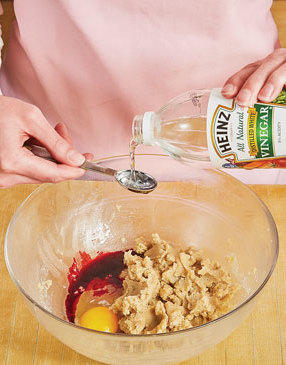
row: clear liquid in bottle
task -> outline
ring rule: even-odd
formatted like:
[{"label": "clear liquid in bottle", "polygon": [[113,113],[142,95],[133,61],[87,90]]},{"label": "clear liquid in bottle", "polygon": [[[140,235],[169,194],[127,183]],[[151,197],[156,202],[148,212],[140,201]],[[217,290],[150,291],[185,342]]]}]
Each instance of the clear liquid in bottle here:
[{"label": "clear liquid in bottle", "polygon": [[207,142],[206,118],[207,108],[210,92],[208,89],[196,92],[190,92],[173,99],[156,113],[148,112],[143,115],[136,115],[133,121],[133,139],[139,144],[158,146],[171,156],[177,159],[192,160],[200,160],[209,161],[209,156]]}]

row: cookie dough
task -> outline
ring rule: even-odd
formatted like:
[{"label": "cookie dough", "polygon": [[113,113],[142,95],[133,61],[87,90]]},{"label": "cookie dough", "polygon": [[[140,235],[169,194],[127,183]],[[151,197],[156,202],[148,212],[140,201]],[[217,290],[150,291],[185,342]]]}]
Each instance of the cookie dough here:
[{"label": "cookie dough", "polygon": [[126,266],[121,275],[123,279],[123,295],[116,299],[111,308],[119,316],[119,329],[125,333],[132,334],[151,334],[177,331],[200,325],[217,318],[232,309],[231,299],[238,286],[234,282],[232,276],[223,269],[218,262],[213,261],[203,256],[202,252],[190,247],[184,250],[176,250],[168,243],[160,238],[158,234],[153,234],[151,242],[141,238],[136,239],[134,249],[124,253],[124,262]]}]

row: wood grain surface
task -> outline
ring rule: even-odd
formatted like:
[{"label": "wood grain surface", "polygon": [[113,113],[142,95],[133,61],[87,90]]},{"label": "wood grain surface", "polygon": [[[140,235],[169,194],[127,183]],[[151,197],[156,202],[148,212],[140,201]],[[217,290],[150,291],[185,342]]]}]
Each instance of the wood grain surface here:
[{"label": "wood grain surface", "polygon": [[[286,216],[285,212],[286,200],[286,186],[261,186],[251,186],[266,204],[272,213],[277,225],[280,239],[280,253],[277,266],[254,311],[245,322],[225,340],[203,354],[182,363],[179,365],[279,365],[286,364],[286,229]],[[16,209],[26,196],[37,187],[24,185],[0,191],[0,240],[1,244],[0,267],[0,306],[1,310],[0,323],[0,365],[101,365],[101,363],[90,360],[68,348],[50,335],[45,329],[40,326],[26,307],[21,296],[12,282],[5,266],[3,251],[5,233],[9,222]]]},{"label": "wood grain surface", "polygon": [[278,28],[280,42],[282,47],[286,47],[286,0],[275,0],[272,6],[272,12],[273,16]]}]

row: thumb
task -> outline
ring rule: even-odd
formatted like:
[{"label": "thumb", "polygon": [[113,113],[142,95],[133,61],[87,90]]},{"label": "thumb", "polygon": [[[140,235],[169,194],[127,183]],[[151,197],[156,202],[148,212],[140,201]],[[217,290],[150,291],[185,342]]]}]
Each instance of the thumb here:
[{"label": "thumb", "polygon": [[85,157],[73,148],[70,143],[63,138],[49,123],[40,111],[37,116],[37,120],[30,124],[28,131],[29,135],[37,139],[50,153],[56,160],[62,163],[73,166],[79,166],[83,164],[85,160]]}]

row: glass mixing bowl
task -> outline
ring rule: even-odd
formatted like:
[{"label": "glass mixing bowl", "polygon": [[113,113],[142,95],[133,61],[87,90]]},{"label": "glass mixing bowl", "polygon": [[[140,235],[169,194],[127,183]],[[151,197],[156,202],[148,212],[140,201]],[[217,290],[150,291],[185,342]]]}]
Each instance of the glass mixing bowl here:
[{"label": "glass mixing bowl", "polygon": [[[195,356],[228,336],[250,313],[260,292],[270,277],[276,263],[278,252],[278,238],[275,224],[270,213],[263,203],[249,188],[225,173],[210,169],[201,169],[182,164],[164,155],[141,155],[136,158],[136,167],[151,174],[159,180],[159,186],[153,193],[142,195],[129,192],[115,182],[105,180],[105,176],[86,174],[86,179],[102,178],[102,181],[70,181],[55,185],[51,184],[42,185],[31,194],[18,209],[11,221],[6,235],[5,250],[6,263],[11,276],[33,314],[47,330],[66,345],[86,356],[110,364],[173,364]],[[175,243],[202,248],[207,256],[217,260],[232,273],[242,287],[235,299],[235,309],[215,320],[204,325],[172,333],[152,335],[132,335],[104,333],[80,327],[66,321],[64,303],[67,292],[67,273],[75,255],[81,250],[95,256],[98,251],[111,251],[130,248],[130,243],[135,237],[143,235],[147,237],[156,231],[162,238]],[[128,168],[128,156],[120,156],[100,161],[102,165],[118,169]]]}]

